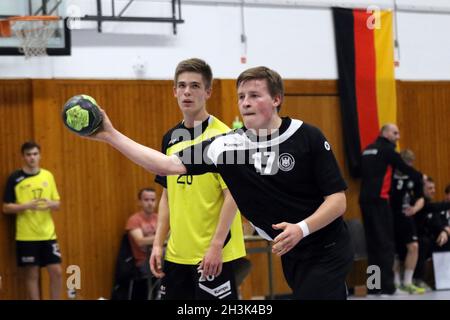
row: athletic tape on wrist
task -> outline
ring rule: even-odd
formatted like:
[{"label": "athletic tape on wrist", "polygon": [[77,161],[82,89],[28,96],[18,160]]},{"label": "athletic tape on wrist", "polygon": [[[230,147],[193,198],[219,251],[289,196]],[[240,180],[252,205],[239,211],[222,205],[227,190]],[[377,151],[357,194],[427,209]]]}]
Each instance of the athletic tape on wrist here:
[{"label": "athletic tape on wrist", "polygon": [[296,224],[301,228],[301,229],[303,233],[303,237],[305,237],[309,235],[310,233],[308,226],[304,220]]}]

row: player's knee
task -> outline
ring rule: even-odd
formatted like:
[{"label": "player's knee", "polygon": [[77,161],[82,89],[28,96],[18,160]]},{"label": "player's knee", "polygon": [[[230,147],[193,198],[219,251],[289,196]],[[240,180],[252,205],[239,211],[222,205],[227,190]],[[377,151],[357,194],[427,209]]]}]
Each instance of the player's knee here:
[{"label": "player's knee", "polygon": [[418,243],[416,242],[412,242],[407,245],[408,251],[410,253],[417,253],[418,251]]},{"label": "player's knee", "polygon": [[61,278],[62,276],[62,270],[60,265],[59,264],[57,265],[53,265],[48,267],[48,270],[50,277],[55,278]]},{"label": "player's knee", "polygon": [[27,280],[30,280],[35,281],[39,280],[39,267],[35,266],[30,266],[32,267],[26,267],[25,275]]}]

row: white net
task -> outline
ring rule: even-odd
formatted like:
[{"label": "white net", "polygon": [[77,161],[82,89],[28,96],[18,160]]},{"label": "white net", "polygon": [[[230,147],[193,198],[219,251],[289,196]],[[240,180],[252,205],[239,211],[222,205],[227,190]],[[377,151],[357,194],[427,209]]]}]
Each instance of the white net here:
[{"label": "white net", "polygon": [[47,51],[48,41],[55,32],[58,26],[58,20],[39,20],[36,19],[32,20],[15,20],[11,21],[13,33],[20,39],[20,51],[24,54],[26,59],[39,56],[47,56]]}]

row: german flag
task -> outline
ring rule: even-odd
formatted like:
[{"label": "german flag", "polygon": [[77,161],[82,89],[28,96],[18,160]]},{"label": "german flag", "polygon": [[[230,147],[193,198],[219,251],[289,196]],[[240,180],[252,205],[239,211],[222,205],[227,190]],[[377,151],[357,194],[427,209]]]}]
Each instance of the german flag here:
[{"label": "german flag", "polygon": [[359,176],[361,151],[377,137],[381,126],[386,123],[396,123],[396,91],[394,73],[394,60],[392,11],[367,12],[366,10],[333,8],[334,23],[339,77],[339,91],[345,143],[350,172],[354,176]]}]

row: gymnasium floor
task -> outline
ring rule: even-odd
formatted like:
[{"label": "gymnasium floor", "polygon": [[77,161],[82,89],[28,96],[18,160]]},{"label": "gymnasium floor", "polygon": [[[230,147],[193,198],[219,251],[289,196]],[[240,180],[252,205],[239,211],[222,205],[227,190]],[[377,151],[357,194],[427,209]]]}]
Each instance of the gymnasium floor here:
[{"label": "gymnasium floor", "polygon": [[348,299],[351,300],[450,300],[450,290],[438,290],[436,291],[426,292],[425,294],[419,295],[413,295],[405,293],[401,293],[389,296],[381,296],[369,295],[365,297],[359,297],[349,296]]}]

